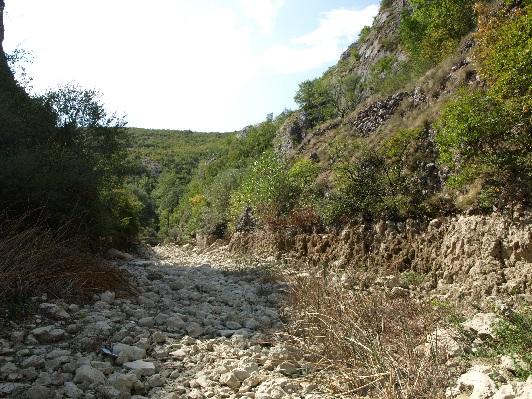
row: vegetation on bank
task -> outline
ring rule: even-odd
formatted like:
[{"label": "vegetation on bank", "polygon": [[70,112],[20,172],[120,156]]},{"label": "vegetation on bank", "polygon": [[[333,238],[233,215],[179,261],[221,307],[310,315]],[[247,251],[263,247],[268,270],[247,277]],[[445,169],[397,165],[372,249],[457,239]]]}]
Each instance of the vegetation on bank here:
[{"label": "vegetation on bank", "polygon": [[[296,118],[285,113],[253,127],[242,137],[232,136],[224,142],[216,156],[200,161],[176,206],[162,211],[165,222],[161,227],[162,235],[186,240],[197,235],[211,234],[220,237],[235,229],[245,209],[251,208],[256,223],[274,227],[285,226],[309,230],[317,226],[341,224],[354,219],[373,220],[381,218],[396,219],[431,217],[467,208],[490,210],[510,202],[528,201],[531,193],[530,100],[530,7],[526,2],[497,3],[449,0],[438,2],[414,0],[410,12],[403,14],[396,39],[389,43],[391,53],[378,61],[365,78],[351,71],[358,61],[357,46],[352,47],[342,60],[321,77],[301,84],[295,98],[300,107]],[[473,53],[476,67],[483,83],[459,90],[437,106],[443,108],[412,129],[399,128],[384,135],[366,138],[351,134],[339,134],[328,145],[327,162],[306,156],[285,157],[277,147],[279,126],[299,118],[307,135],[319,130],[321,125],[337,118],[345,118],[369,95],[377,96],[403,86],[412,87],[421,74],[455,54],[459,45],[471,34],[476,43]],[[408,58],[399,62],[393,54],[398,51],[406,53]],[[358,40],[366,40],[372,28],[367,28]]]},{"label": "vegetation on bank", "polygon": [[[358,220],[422,218],[451,213],[459,209],[489,210],[512,201],[529,201],[531,188],[530,84],[530,4],[526,1],[482,2],[447,0],[439,2],[411,0],[396,31],[381,44],[387,51],[363,76],[355,71],[361,60],[358,50],[376,35],[378,27],[366,27],[338,64],[316,79],[301,83],[295,98],[300,110],[284,113],[236,133],[219,134],[126,129],[122,120],[104,110],[96,92],[70,85],[31,99],[4,69],[3,116],[6,134],[2,135],[1,179],[4,208],[17,215],[29,209],[42,209],[43,218],[51,225],[61,225],[68,221],[98,246],[123,244],[135,236],[153,244],[165,239],[187,240],[202,234],[223,237],[236,229],[245,210],[250,209],[255,224],[296,228],[306,230]],[[367,99],[410,88],[430,69],[439,70],[471,36],[476,44],[473,51],[475,68],[481,80],[438,101],[435,109],[407,128],[388,126],[386,132],[364,137],[350,127],[350,116]],[[318,156],[287,154],[279,150],[283,134],[313,137],[341,125]],[[392,2],[382,2],[382,8],[392,7]]]},{"label": "vegetation on bank", "polygon": [[95,258],[93,252],[111,245],[124,245],[139,232],[137,201],[124,186],[123,179],[130,172],[126,155],[127,137],[123,120],[105,110],[96,92],[73,85],[67,85],[35,97],[30,97],[14,78],[3,55],[0,51],[0,214],[0,249],[2,253],[0,264],[0,292],[3,302],[0,306],[0,318],[6,305],[10,316],[21,315],[30,297],[44,294],[82,299],[91,298],[94,293],[107,289],[131,293],[126,276]]}]

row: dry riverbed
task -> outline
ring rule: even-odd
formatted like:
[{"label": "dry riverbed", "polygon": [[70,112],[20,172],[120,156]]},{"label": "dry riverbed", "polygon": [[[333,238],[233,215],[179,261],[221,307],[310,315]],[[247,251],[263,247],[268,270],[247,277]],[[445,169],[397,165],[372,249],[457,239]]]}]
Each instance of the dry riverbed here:
[{"label": "dry riverbed", "polygon": [[[44,298],[34,299],[39,311],[27,321],[3,325],[0,343],[0,397],[40,399],[55,398],[227,398],[324,398],[317,386],[305,380],[306,368],[298,350],[282,340],[283,325],[279,312],[283,287],[276,282],[266,279],[252,266],[246,268],[226,258],[214,259],[183,247],[160,247],[147,259],[119,260],[118,264],[129,272],[140,294],[129,298],[118,298],[111,292],[100,294],[94,303],[82,306]],[[101,353],[104,347],[109,353]]]},{"label": "dry riverbed", "polygon": [[[76,398],[84,399],[113,398],[199,399],[204,398],[306,399],[359,397],[356,389],[351,395],[326,393],[347,391],[331,387],[353,379],[338,375],[342,367],[320,362],[320,351],[334,349],[335,341],[324,349],[326,333],[340,339],[337,349],[341,347],[342,322],[332,331],[320,330],[320,338],[306,342],[290,336],[298,322],[288,324],[284,317],[295,311],[285,301],[288,287],[279,282],[275,259],[233,258],[222,245],[215,244],[203,251],[191,246],[164,246],[151,249],[144,256],[135,258],[117,253],[116,265],[128,273],[138,294],[119,298],[112,291],[97,295],[91,304],[80,305],[49,298],[32,298],[29,304],[35,311],[30,317],[16,320],[0,320],[0,398],[43,399]],[[487,363],[472,355],[483,350],[485,343],[494,340],[494,327],[501,316],[491,313],[476,313],[458,326],[441,326],[422,339],[414,351],[427,354],[413,359],[430,359],[437,352],[444,362],[446,393],[438,396],[456,399],[532,399],[532,376],[526,381],[515,380],[520,354],[489,359]],[[405,298],[411,297],[415,302],[430,293],[418,292],[414,287],[402,288],[390,283],[372,286],[355,298],[371,297],[373,290],[384,290],[383,295],[394,303],[409,303]],[[357,290],[342,287],[350,280],[335,276],[330,278],[332,306],[329,316],[333,317],[334,303],[345,304]],[[312,281],[312,273],[293,272],[305,284]],[[346,308],[337,317],[355,319]],[[413,364],[415,370],[424,371],[424,366]],[[315,287],[302,290],[299,294],[314,291]],[[296,286],[291,285],[292,292],[297,292]],[[347,372],[356,374],[354,367]]]}]

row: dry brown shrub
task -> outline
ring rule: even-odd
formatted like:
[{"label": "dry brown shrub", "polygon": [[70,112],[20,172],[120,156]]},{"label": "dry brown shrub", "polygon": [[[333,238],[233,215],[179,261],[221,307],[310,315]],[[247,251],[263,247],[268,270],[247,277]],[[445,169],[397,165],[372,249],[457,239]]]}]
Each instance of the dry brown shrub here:
[{"label": "dry brown shrub", "polygon": [[309,207],[295,208],[287,215],[280,216],[276,215],[273,216],[269,215],[264,218],[264,223],[270,230],[292,229],[299,232],[311,233],[315,230],[321,228],[322,224],[320,218],[314,209]]},{"label": "dry brown shrub", "polygon": [[320,277],[307,276],[290,278],[292,315],[289,331],[293,331],[293,339],[302,349],[317,371],[314,375],[320,383],[328,387],[332,393],[343,398],[358,397],[406,399],[436,399],[444,396],[444,390],[450,379],[443,357],[436,354],[427,357],[417,347],[425,342],[428,333],[434,330],[436,321],[429,306],[417,303],[408,298],[391,299],[383,293],[357,293],[331,283]]},{"label": "dry brown shrub", "polygon": [[0,222],[0,295],[3,301],[0,307],[8,307],[15,303],[21,304],[31,297],[45,294],[50,298],[62,298],[78,301],[89,300],[95,293],[111,290],[123,295],[133,293],[134,289],[130,284],[126,275],[120,270],[85,250],[80,249],[79,238],[69,236],[70,231],[67,227],[57,230],[49,228],[38,222],[31,221],[32,215],[14,219],[2,218]]}]

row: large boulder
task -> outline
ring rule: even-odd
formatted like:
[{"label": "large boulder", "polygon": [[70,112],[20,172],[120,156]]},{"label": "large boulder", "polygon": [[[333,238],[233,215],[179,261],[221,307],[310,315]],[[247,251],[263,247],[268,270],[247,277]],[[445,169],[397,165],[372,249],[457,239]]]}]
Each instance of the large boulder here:
[{"label": "large boulder", "polygon": [[66,334],[64,330],[57,328],[53,325],[49,325],[47,326],[39,327],[32,330],[31,333],[39,342],[44,343],[52,343],[57,342],[64,338]]},{"label": "large boulder", "polygon": [[301,143],[304,138],[306,133],[305,130],[307,126],[307,122],[303,113],[296,112],[290,115],[279,129],[277,133],[275,142],[276,146],[276,151],[281,157],[285,158]]},{"label": "large boulder", "polygon": [[477,313],[472,319],[468,320],[462,324],[463,328],[478,336],[478,337],[482,339],[491,339],[495,338],[495,334],[494,329],[496,325],[500,320],[495,313]]}]

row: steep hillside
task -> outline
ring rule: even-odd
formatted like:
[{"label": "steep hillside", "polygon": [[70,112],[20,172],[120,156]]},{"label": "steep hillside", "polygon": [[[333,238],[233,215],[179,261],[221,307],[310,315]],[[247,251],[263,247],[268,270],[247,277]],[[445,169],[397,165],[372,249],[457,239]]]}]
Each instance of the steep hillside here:
[{"label": "steep hillside", "polygon": [[[323,231],[359,221],[374,223],[380,220],[401,221],[408,219],[424,220],[466,212],[480,214],[520,204],[529,205],[532,185],[530,155],[530,75],[530,5],[526,2],[481,2],[449,0],[441,3],[395,0],[383,2],[372,26],[364,28],[359,38],[323,76],[301,83],[295,98],[300,107],[295,112],[287,112],[258,126],[267,127],[260,141],[260,151],[245,150],[255,139],[249,139],[246,130],[235,138],[243,152],[230,155],[234,159],[240,157],[246,162],[227,162],[227,155],[220,155],[209,169],[208,177],[196,176],[194,194],[180,201],[179,212],[169,218],[180,238],[229,235],[239,227],[249,229],[238,221],[242,215],[251,227],[268,228],[290,227],[304,231]],[[216,177],[232,175],[222,190],[230,197],[222,203],[205,199]],[[182,214],[202,215],[193,224],[183,222]]]}]

